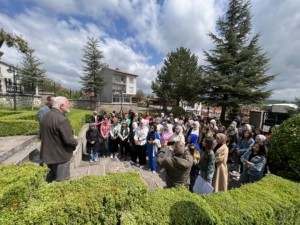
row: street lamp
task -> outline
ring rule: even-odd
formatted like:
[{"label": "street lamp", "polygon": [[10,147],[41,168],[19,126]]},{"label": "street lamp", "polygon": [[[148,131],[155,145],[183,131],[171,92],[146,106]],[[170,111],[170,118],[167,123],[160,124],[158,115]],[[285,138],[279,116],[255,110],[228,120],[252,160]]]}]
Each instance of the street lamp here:
[{"label": "street lamp", "polygon": [[18,72],[16,68],[12,65],[11,66],[10,64],[9,69],[7,69],[8,74],[9,73],[13,73],[13,92],[14,96],[13,94],[14,98],[14,110],[16,110],[16,97],[17,85],[16,80],[20,78],[20,75],[19,77]]},{"label": "street lamp", "polygon": [[115,94],[119,94],[120,92],[121,96],[121,111],[124,111],[122,109],[123,95],[123,91],[125,90],[115,90]]}]

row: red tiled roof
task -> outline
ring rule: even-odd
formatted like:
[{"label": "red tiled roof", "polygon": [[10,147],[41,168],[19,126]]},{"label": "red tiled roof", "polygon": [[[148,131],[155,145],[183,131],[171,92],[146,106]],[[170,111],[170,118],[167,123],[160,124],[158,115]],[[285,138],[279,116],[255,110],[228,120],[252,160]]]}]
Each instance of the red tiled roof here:
[{"label": "red tiled roof", "polygon": [[111,70],[112,70],[117,73],[125,74],[126,75],[138,77],[138,75],[133,74],[126,72],[122,72],[124,71],[119,70],[119,68],[114,69],[116,70],[109,68],[109,66],[105,66],[104,68]]}]

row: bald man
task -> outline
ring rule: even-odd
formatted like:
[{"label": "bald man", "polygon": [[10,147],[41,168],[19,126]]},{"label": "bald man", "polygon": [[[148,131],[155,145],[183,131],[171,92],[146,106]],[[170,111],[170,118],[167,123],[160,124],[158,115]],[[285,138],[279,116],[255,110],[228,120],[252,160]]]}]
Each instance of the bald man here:
[{"label": "bald man", "polygon": [[42,138],[40,156],[43,162],[47,164],[47,165],[50,170],[46,177],[46,182],[58,181],[58,182],[70,179],[70,161],[73,155],[73,152],[78,144],[78,142],[73,134],[72,128],[69,121],[64,114],[70,112],[70,107],[68,99],[64,97],[56,97],[53,101],[53,105],[51,111],[47,113],[47,116],[43,117],[41,121],[41,132]]}]

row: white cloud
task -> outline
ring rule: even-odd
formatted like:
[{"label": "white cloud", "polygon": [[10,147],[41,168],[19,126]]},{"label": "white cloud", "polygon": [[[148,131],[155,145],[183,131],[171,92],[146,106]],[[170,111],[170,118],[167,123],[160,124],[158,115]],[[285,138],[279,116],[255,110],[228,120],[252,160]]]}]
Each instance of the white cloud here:
[{"label": "white cloud", "polygon": [[[157,71],[161,69],[164,58],[168,53],[180,47],[188,48],[199,57],[199,63],[203,64],[203,50],[209,51],[214,45],[207,35],[210,32],[216,33],[215,28],[216,20],[223,15],[228,0],[193,0],[183,1],[179,0],[163,1],[159,4],[154,0],[147,1],[133,0],[129,1],[117,0],[104,1],[92,0],[86,1],[80,0],[76,1],[68,0],[22,0],[26,7],[22,13],[16,12],[10,13],[3,10],[7,14],[0,14],[0,26],[6,30],[22,35],[28,41],[30,46],[36,50],[35,55],[43,62],[49,76],[59,80],[68,87],[80,89],[79,78],[81,71],[81,64],[82,48],[86,41],[87,36],[99,38],[100,42],[100,49],[106,57],[102,60],[112,68],[119,68],[123,71],[139,75],[138,82],[138,88],[143,88],[145,93],[151,93],[151,81],[155,79]],[[280,0],[252,0],[253,24],[253,35],[261,31],[262,35],[259,42],[272,60],[269,74],[279,73],[278,77],[268,85],[268,89],[275,89],[273,99],[292,99],[296,96],[300,96],[297,92],[300,82],[300,61],[297,50],[300,49],[300,5],[297,0],[284,1]],[[22,57],[15,49],[4,47],[0,50],[5,52],[2,60],[15,64],[19,64]],[[9,5],[9,1],[5,0],[5,5]],[[37,5],[32,7],[32,3]]]}]

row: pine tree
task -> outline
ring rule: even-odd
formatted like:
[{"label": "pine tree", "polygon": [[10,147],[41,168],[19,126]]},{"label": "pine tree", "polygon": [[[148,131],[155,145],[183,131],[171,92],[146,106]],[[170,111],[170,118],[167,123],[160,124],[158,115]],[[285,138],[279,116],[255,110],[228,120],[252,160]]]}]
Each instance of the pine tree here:
[{"label": "pine tree", "polygon": [[198,93],[205,96],[204,103],[217,106],[222,107],[221,120],[224,120],[226,109],[231,108],[238,108],[238,104],[245,104],[260,103],[271,95],[272,90],[265,90],[267,84],[274,79],[276,75],[268,75],[266,74],[269,69],[269,59],[266,52],[262,52],[262,47],[258,46],[258,41],[261,34],[259,33],[250,38],[251,26],[251,16],[250,11],[251,5],[249,0],[230,0],[228,9],[224,16],[217,21],[217,34],[209,33],[210,38],[212,39],[215,45],[215,49],[211,50],[210,54],[205,51],[203,52],[209,65],[203,66],[204,72],[201,81],[204,91]]},{"label": "pine tree", "polygon": [[165,103],[170,100],[176,100],[176,105],[179,106],[180,100],[185,100],[191,103],[196,102],[198,94],[196,94],[198,87],[198,83],[200,75],[200,68],[197,63],[198,63],[198,57],[189,51],[191,50],[181,47],[174,52],[169,53],[164,61],[164,65],[161,70],[157,72],[157,78],[152,83],[151,87],[152,89],[160,99],[161,101]]},{"label": "pine tree", "polygon": [[94,92],[95,96],[95,104],[97,100],[97,95],[102,92],[104,86],[105,86],[106,82],[101,73],[102,68],[106,65],[100,61],[104,58],[102,51],[98,50],[99,46],[99,41],[96,39],[88,37],[88,40],[86,44],[82,50],[83,50],[82,63],[83,61],[84,65],[82,69],[84,76],[80,76],[81,81],[80,82],[83,86],[83,91],[90,93]]},{"label": "pine tree", "polygon": [[43,81],[45,77],[46,70],[44,69],[40,69],[39,66],[44,64],[37,59],[33,56],[34,49],[29,49],[25,54],[21,63],[21,65],[19,69],[20,78],[20,82],[22,86],[28,87],[31,91],[32,97],[32,111],[34,108],[34,98],[36,87],[37,87],[42,84]]}]

